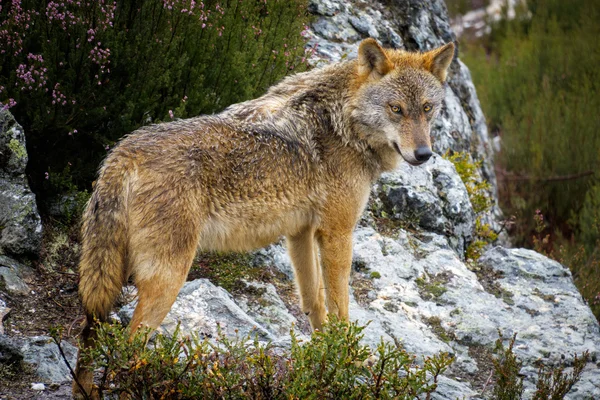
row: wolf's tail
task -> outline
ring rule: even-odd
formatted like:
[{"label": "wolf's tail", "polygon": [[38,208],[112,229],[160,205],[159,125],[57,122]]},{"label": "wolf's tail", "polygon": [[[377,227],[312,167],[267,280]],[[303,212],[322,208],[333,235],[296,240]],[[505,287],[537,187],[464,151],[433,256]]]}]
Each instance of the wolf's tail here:
[{"label": "wolf's tail", "polygon": [[82,334],[75,375],[76,379],[73,383],[73,394],[75,398],[86,397],[80,393],[83,389],[92,398],[93,372],[87,369],[82,359],[82,351],[93,346],[96,336],[95,329],[97,322],[107,321],[111,309],[127,278],[127,234],[126,189],[123,183],[127,181],[123,175],[108,177],[104,170],[88,203],[82,219],[82,249],[79,267],[79,291],[86,317],[86,325]]}]

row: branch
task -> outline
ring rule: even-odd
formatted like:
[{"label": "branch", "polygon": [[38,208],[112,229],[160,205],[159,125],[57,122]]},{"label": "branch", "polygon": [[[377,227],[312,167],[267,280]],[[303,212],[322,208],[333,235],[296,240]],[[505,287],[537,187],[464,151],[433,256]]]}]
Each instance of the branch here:
[{"label": "branch", "polygon": [[504,179],[514,181],[530,181],[547,182],[562,181],[573,180],[592,175],[594,175],[594,171],[591,170],[579,173],[574,174],[564,175],[545,177],[537,177],[526,175],[515,174],[500,168],[496,168],[496,173],[504,178]]},{"label": "branch", "polygon": [[80,390],[83,396],[86,400],[89,400],[90,398],[88,394],[83,387],[77,378],[77,376],[70,365],[70,364],[61,346],[59,337],[56,336],[51,334],[51,337],[57,346],[61,356],[64,362],[68,368],[70,373],[73,378],[74,382],[76,383]]}]

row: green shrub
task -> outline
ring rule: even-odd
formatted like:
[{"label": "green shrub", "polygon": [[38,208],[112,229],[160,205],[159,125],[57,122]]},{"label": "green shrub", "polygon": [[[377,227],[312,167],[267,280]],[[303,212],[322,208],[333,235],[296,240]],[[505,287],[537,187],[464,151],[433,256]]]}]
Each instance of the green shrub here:
[{"label": "green shrub", "polygon": [[[520,374],[522,363],[516,356],[513,351],[516,338],[516,333],[508,342],[508,347],[504,347],[504,336],[499,331],[499,337],[496,342],[494,351],[497,357],[493,361],[493,376],[495,383],[493,391],[494,399],[501,400],[517,400],[522,399],[524,389],[523,382],[524,376]],[[564,364],[551,367],[540,363],[538,369],[538,374],[535,391],[532,400],[562,400],[579,379],[590,357],[587,351],[580,356],[575,355],[572,361],[572,370],[568,374]]]},{"label": "green shrub", "polygon": [[126,329],[102,324],[98,331],[98,346],[86,353],[85,357],[93,362],[93,368],[102,370],[100,390],[105,394],[125,393],[135,399],[195,399],[199,398],[222,399],[337,399],[341,398],[382,399],[413,399],[420,395],[427,395],[436,390],[438,376],[452,363],[452,358],[444,352],[425,359],[421,367],[415,363],[415,358],[397,346],[382,342],[375,350],[361,344],[363,326],[333,321],[325,326],[322,332],[314,332],[310,341],[303,343],[292,333],[291,349],[287,350],[246,337],[230,339],[221,334],[212,342],[194,337],[183,337],[176,331],[173,336],[156,335],[147,347],[150,332],[139,330],[129,342]]},{"label": "green shrub", "polygon": [[218,111],[230,104],[258,96],[286,74],[306,68],[303,32],[308,20],[305,1],[296,0],[249,1],[237,0],[222,2],[214,0],[84,1],[67,0],[60,2],[33,0],[17,0],[0,4],[0,107],[8,107],[25,129],[30,157],[28,172],[36,191],[48,194],[47,177],[71,164],[70,177],[80,189],[89,189],[97,167],[106,152],[120,137],[144,124]]}]

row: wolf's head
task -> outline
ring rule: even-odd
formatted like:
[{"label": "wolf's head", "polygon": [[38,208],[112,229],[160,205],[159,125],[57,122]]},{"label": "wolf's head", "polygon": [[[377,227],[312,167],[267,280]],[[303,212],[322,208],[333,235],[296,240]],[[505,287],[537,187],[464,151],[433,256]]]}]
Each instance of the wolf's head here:
[{"label": "wolf's head", "polygon": [[454,54],[454,45],[450,43],[426,53],[411,53],[399,50],[384,49],[373,39],[366,39],[360,44],[356,66],[356,91],[352,98],[351,118],[356,131],[375,148],[386,149],[397,152],[402,158],[412,165],[419,165],[428,160],[432,154],[430,135],[430,124],[440,110],[444,94],[443,83]]}]

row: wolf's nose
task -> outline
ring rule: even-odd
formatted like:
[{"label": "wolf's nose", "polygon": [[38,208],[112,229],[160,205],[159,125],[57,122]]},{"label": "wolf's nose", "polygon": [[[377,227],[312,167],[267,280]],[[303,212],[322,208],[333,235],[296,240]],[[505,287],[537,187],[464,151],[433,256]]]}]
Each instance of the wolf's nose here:
[{"label": "wolf's nose", "polygon": [[414,153],[416,160],[420,162],[424,162],[428,160],[432,155],[432,152],[430,148],[426,146],[422,146],[417,149]]}]

